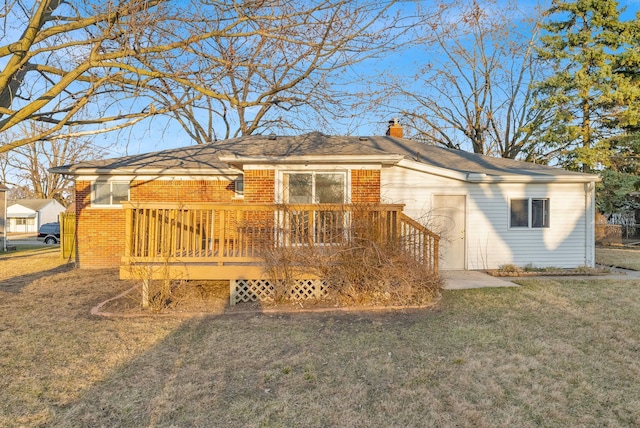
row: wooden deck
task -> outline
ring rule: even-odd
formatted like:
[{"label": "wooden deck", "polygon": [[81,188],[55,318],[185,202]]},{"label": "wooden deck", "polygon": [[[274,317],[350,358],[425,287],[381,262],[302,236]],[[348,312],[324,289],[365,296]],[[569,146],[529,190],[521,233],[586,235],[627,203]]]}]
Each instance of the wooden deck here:
[{"label": "wooden deck", "polygon": [[281,247],[339,247],[359,239],[372,239],[401,246],[402,250],[434,272],[438,271],[439,237],[402,212],[403,204],[354,205],[313,204],[309,205],[249,204],[191,204],[127,203],[126,208],[126,232],[125,251],[120,270],[120,278],[157,279],[254,279],[264,277],[263,267],[265,252]]}]

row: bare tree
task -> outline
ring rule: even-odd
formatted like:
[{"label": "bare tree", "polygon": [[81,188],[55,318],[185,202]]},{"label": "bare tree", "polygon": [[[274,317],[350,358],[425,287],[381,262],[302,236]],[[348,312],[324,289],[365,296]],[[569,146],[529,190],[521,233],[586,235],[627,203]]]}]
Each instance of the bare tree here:
[{"label": "bare tree", "polygon": [[[416,84],[394,83],[394,90],[404,95],[408,103],[400,111],[417,138],[431,144],[509,158],[514,158],[528,152],[537,128],[544,119],[534,105],[532,84],[538,72],[534,49],[539,26],[536,18],[526,17],[514,5],[502,6],[491,0],[480,2],[462,0],[454,4],[449,4],[450,10],[429,20],[424,32],[427,37],[424,64],[414,79]],[[520,33],[522,25],[527,27],[526,34]]]},{"label": "bare tree", "polygon": [[[73,180],[69,177],[59,174],[49,174],[49,168],[91,159],[100,156],[104,153],[104,149],[93,144],[90,138],[80,138],[68,137],[49,141],[37,141],[31,144],[25,145],[8,152],[0,154],[0,181],[6,182],[12,186],[12,196],[46,199],[55,199],[67,206],[72,200],[73,192]],[[34,134],[39,135],[48,132],[41,127],[27,128],[24,124],[17,128],[21,135],[27,137]]]},{"label": "bare tree", "polygon": [[6,4],[2,30],[6,44],[0,46],[3,67],[0,73],[0,135],[23,122],[46,123],[41,134],[18,138],[0,146],[0,153],[34,142],[87,135],[121,129],[158,114],[169,114],[176,118],[197,142],[212,141],[218,133],[223,137],[257,132],[278,125],[292,125],[292,113],[320,112],[319,116],[350,108],[342,104],[344,91],[334,90],[337,79],[353,65],[381,51],[386,43],[396,40],[412,24],[411,17],[399,19],[388,14],[395,0],[362,3],[345,0],[246,0],[242,1],[196,0],[189,2],[171,2],[164,0],[99,0],[95,2],[64,2],[60,0],[16,0]]},{"label": "bare tree", "polygon": [[[402,37],[415,22],[416,17],[404,14],[401,18],[390,13],[395,1],[373,2],[356,2],[345,0],[275,0],[250,2],[225,2],[228,6],[214,8],[201,6],[198,13],[202,21],[191,21],[191,25],[200,27],[200,33],[214,32],[218,35],[198,43],[197,49],[187,50],[175,58],[159,57],[146,60],[149,68],[168,77],[154,88],[154,98],[157,105],[169,109],[194,141],[201,143],[218,139],[285,129],[308,129],[311,122],[316,129],[319,123],[325,127],[338,118],[351,115],[354,107],[360,100],[347,76],[349,68],[405,41]],[[231,33],[227,29],[230,22],[236,23]],[[179,80],[168,78],[177,75],[183,76]]]},{"label": "bare tree", "polygon": [[[66,129],[70,126],[84,126],[76,135],[101,132],[128,125],[152,114],[147,107],[124,113],[108,114],[106,100],[116,93],[120,94],[138,80],[123,74],[115,64],[126,65],[134,50],[122,48],[122,43],[116,43],[119,38],[142,39],[145,32],[161,14],[151,14],[164,2],[160,0],[139,1],[135,0],[115,2],[64,2],[60,0],[43,0],[35,2],[16,0],[5,4],[5,18],[2,23],[3,40],[8,42],[0,47],[0,57],[4,61],[0,75],[0,135],[25,122],[45,124],[40,134],[33,134],[4,143],[0,148],[0,153],[31,143],[70,135]],[[146,45],[142,50],[167,49],[167,46]],[[104,99],[105,104],[96,104],[99,99]],[[82,114],[83,120],[76,120]]]}]

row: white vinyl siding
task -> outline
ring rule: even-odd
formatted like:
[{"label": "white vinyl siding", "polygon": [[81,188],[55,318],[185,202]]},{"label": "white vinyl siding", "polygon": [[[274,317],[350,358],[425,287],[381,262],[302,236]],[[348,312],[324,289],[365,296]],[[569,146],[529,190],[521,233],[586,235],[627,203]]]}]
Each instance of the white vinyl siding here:
[{"label": "white vinyl siding", "polygon": [[[397,167],[383,170],[381,178],[381,193],[384,203],[405,203],[405,213],[418,221],[429,223],[433,195],[466,195],[467,204],[466,235],[466,269],[494,269],[504,264],[526,265],[531,264],[537,267],[554,267],[569,268],[592,263],[592,253],[589,249],[589,234],[593,234],[593,226],[585,224],[587,217],[586,212],[592,213],[592,209],[586,210],[584,183],[559,183],[541,184],[509,183],[470,183]],[[549,227],[529,228],[510,228],[510,212],[509,201],[515,199],[535,199],[548,200]]]}]

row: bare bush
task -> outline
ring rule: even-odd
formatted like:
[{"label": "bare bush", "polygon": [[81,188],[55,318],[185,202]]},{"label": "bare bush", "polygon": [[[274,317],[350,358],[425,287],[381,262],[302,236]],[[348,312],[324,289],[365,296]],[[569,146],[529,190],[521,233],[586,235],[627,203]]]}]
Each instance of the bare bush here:
[{"label": "bare bush", "polygon": [[[342,212],[343,222],[339,225],[335,225],[332,234],[323,230],[323,236],[331,236],[329,241],[313,240],[309,243],[296,246],[286,245],[277,245],[268,251],[266,257],[266,270],[275,289],[276,302],[285,301],[296,281],[306,274],[320,278],[327,283],[327,295],[321,300],[342,305],[413,305],[430,303],[440,295],[442,281],[438,274],[406,252],[398,230],[390,231],[379,212],[367,205],[346,209]],[[281,225],[280,237],[286,240],[288,235],[301,232],[286,225]],[[307,221],[308,228],[322,228],[321,221],[316,218]],[[303,230],[308,236],[315,237],[320,235],[317,230]],[[296,211],[285,214],[283,218],[295,218]]]}]

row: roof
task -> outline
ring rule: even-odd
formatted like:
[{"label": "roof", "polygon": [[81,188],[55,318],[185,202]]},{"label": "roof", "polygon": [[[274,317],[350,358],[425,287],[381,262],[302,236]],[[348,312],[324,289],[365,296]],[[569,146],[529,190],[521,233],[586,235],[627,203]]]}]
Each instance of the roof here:
[{"label": "roof", "polygon": [[10,206],[19,205],[34,211],[39,211],[54,200],[52,199],[22,199],[11,201]]},{"label": "roof", "polygon": [[10,189],[7,186],[1,183],[0,184],[0,191],[7,191]]},{"label": "roof", "polygon": [[87,174],[157,174],[239,173],[234,167],[241,169],[243,164],[272,164],[305,162],[332,163],[369,163],[396,164],[434,171],[452,171],[462,179],[475,182],[494,181],[498,178],[521,177],[543,181],[553,181],[561,179],[586,182],[598,180],[597,176],[564,170],[559,168],[508,159],[485,156],[458,150],[442,148],[410,140],[387,136],[360,137],[340,136],[330,136],[317,132],[295,136],[268,136],[254,135],[181,148],[111,159],[91,161],[54,168],[52,172],[76,175]]}]

